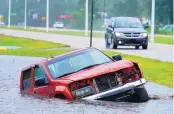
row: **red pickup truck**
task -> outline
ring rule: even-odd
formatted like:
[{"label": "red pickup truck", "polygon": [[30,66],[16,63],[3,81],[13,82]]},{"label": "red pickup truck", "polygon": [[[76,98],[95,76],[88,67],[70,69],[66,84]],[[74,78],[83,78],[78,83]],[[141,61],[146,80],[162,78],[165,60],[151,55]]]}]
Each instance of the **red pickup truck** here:
[{"label": "red pickup truck", "polygon": [[71,100],[78,99],[106,100],[111,100],[113,101],[123,99],[133,99],[137,102],[145,102],[149,100],[148,94],[146,90],[143,85],[147,82],[146,81],[143,76],[143,74],[137,63],[127,60],[122,60],[122,57],[120,55],[116,55],[111,58],[99,50],[95,48],[85,48],[77,50],[65,54],[45,59],[37,63],[32,64],[25,68],[21,71],[20,86],[20,90],[21,94],[26,93],[30,95],[38,95],[50,97],[63,98]]}]

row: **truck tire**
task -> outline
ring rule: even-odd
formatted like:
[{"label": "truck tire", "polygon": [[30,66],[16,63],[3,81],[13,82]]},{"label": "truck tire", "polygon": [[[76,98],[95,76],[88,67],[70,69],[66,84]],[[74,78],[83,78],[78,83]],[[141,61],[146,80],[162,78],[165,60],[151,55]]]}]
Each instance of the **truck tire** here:
[{"label": "truck tire", "polygon": [[148,45],[143,45],[142,47],[143,49],[147,49],[148,47]]},{"label": "truck tire", "polygon": [[149,96],[144,86],[143,86],[139,88],[135,88],[135,92],[133,96],[134,96],[134,98],[135,102],[141,102],[139,103],[146,102],[149,100]]}]

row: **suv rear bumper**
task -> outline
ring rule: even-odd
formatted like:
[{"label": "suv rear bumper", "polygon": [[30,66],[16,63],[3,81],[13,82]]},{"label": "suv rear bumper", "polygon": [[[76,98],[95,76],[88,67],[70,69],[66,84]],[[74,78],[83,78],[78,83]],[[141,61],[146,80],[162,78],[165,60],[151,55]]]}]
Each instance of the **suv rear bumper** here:
[{"label": "suv rear bumper", "polygon": [[145,38],[117,38],[115,41],[116,45],[123,45],[134,46],[143,45],[147,45],[148,43],[148,38],[147,37]]},{"label": "suv rear bumper", "polygon": [[135,88],[139,86],[144,85],[147,81],[143,78],[139,80],[134,82],[128,83],[120,87],[115,88],[107,91],[103,92],[93,95],[83,98],[81,99],[94,100],[101,99],[107,97],[115,95],[128,91],[130,91]]}]

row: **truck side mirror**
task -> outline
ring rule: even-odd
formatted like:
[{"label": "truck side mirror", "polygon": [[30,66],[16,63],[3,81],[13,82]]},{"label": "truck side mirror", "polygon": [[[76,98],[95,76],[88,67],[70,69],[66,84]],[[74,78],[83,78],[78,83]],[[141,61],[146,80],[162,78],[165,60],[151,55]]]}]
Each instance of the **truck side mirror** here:
[{"label": "truck side mirror", "polygon": [[116,61],[122,60],[122,59],[121,55],[115,55],[111,57]]},{"label": "truck side mirror", "polygon": [[37,87],[44,86],[48,85],[48,83],[44,77],[42,77],[38,79],[35,81],[35,86]]},{"label": "truck side mirror", "polygon": [[109,28],[112,28],[112,25],[108,25]]}]

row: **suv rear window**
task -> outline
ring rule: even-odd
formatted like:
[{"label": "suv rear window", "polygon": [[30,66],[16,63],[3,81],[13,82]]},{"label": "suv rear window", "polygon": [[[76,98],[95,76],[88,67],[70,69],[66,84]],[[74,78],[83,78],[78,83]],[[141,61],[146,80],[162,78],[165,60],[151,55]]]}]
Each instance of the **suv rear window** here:
[{"label": "suv rear window", "polygon": [[23,83],[23,90],[26,90],[30,88],[31,86],[31,79],[30,75],[31,73],[31,69],[27,69],[29,70],[23,71],[23,81],[22,79]]}]

